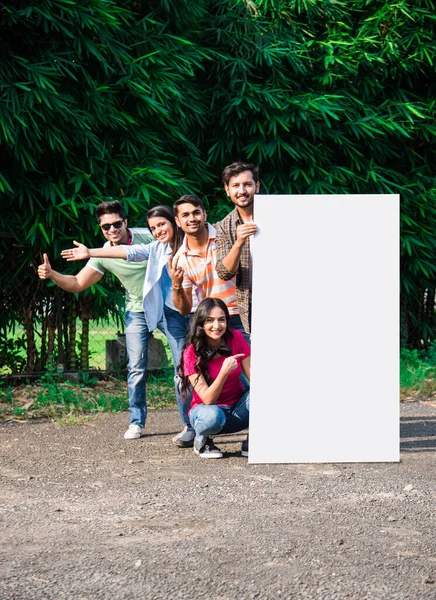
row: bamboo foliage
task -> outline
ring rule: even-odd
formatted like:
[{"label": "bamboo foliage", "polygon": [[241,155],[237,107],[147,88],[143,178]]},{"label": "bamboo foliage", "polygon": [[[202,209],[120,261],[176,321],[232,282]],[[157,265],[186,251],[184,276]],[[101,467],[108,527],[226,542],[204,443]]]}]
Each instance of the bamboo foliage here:
[{"label": "bamboo foliage", "polygon": [[[199,174],[204,166],[199,150],[189,138],[190,130],[201,125],[203,109],[194,84],[193,69],[200,66],[203,53],[196,51],[192,44],[169,31],[166,22],[160,22],[158,12],[141,14],[132,10],[139,3],[98,0],[70,2],[66,0],[0,2],[0,193],[1,197],[0,230],[13,234],[15,243],[21,244],[22,264],[18,270],[8,270],[1,275],[7,288],[13,289],[22,270],[31,275],[30,289],[40,289],[35,273],[44,251],[48,251],[53,268],[65,272],[77,272],[77,265],[68,265],[58,259],[61,249],[70,246],[73,238],[95,246],[97,232],[94,214],[96,204],[109,197],[122,199],[133,224],[144,225],[144,212],[149,205],[173,200],[173,195],[187,190],[199,191]],[[113,299],[101,293],[102,287],[97,285],[91,292],[96,316],[107,315]],[[42,317],[33,311],[25,324],[27,338],[31,339],[36,321]],[[8,323],[24,322],[11,306]],[[37,358],[28,355],[28,367],[33,368]],[[191,168],[185,176],[187,162]]]},{"label": "bamboo foliage", "polygon": [[[402,342],[411,346],[427,346],[435,335],[435,315],[428,295],[435,286],[436,268],[436,172],[435,168],[436,100],[436,23],[435,2],[429,0],[386,2],[375,0],[344,2],[301,0],[269,0],[229,2],[222,0],[213,4],[207,27],[203,27],[201,41],[215,56],[201,82],[209,100],[209,126],[202,146],[218,182],[222,166],[238,159],[248,159],[260,164],[263,190],[270,193],[314,194],[397,193],[401,194],[401,274]],[[223,217],[231,207],[222,201],[222,191],[209,190],[211,202],[218,202],[217,215]]]},{"label": "bamboo foliage", "polygon": [[[234,160],[250,160],[259,163],[263,192],[304,194],[395,193],[401,194],[401,274],[402,344],[426,347],[436,335],[432,295],[436,285],[436,196],[435,158],[436,108],[436,3],[432,0],[355,0],[346,3],[327,0],[224,0],[194,2],[177,0],[18,0],[0,3],[0,230],[12,233],[24,260],[13,276],[35,268],[47,249],[55,269],[75,273],[78,267],[57,262],[60,250],[76,239],[95,246],[97,232],[93,214],[96,204],[107,197],[122,199],[132,224],[142,225],[144,210],[152,204],[173,202],[180,193],[200,193],[206,197],[211,220],[223,217],[231,209],[220,186],[221,168]],[[90,291],[96,315],[108,314],[110,299],[101,285]],[[0,289],[13,285],[8,279]]]}]

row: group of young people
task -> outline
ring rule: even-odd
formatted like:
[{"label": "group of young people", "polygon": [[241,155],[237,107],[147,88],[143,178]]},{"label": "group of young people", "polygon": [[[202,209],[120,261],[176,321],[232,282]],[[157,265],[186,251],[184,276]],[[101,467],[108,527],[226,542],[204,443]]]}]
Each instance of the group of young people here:
[{"label": "group of young people", "polygon": [[[253,220],[254,196],[259,190],[258,168],[252,164],[237,162],[226,167],[222,175],[225,192],[236,207],[227,217],[214,226],[207,222],[207,214],[200,197],[189,195],[180,196],[172,208],[162,205],[151,208],[147,214],[148,228],[128,228],[126,213],[120,202],[105,202],[96,207],[96,217],[106,241],[102,248],[89,248],[75,241],[75,248],[64,250],[61,255],[68,261],[89,259],[86,265],[77,275],[64,275],[53,270],[46,255],[38,270],[39,277],[51,280],[65,290],[77,293],[97,283],[106,271],[113,273],[126,289],[125,331],[128,360],[128,385],[130,412],[130,426],[123,436],[127,439],[138,439],[146,423],[146,376],[148,343],[153,329],[159,329],[167,337],[175,367],[175,392],[183,428],[172,440],[178,447],[192,447],[201,458],[220,458],[224,455],[213,443],[213,435],[241,431],[248,427],[249,407],[251,300],[251,263],[250,238],[257,230]],[[242,455],[248,456],[248,435],[241,448]]]}]

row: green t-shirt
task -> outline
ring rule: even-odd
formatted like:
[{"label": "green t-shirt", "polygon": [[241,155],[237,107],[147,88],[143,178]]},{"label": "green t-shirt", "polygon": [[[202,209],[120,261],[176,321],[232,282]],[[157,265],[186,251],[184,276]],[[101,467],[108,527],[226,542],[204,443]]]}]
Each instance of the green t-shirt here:
[{"label": "green t-shirt", "polygon": [[[134,262],[130,262],[123,259],[95,258],[91,258],[86,265],[103,274],[107,271],[113,273],[120,281],[126,291],[126,311],[139,312],[143,312],[143,305],[142,301],[144,280],[148,261]],[[147,228],[130,228],[132,235],[132,244],[147,244],[156,241]],[[111,245],[107,241],[104,246]]]}]

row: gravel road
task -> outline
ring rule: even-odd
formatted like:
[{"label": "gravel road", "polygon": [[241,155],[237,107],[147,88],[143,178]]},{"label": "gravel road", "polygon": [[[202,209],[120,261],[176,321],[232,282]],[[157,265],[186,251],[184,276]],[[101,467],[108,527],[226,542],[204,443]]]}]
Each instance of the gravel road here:
[{"label": "gravel road", "polygon": [[182,599],[186,600],[369,599],[436,599],[435,455],[436,451],[436,402],[402,403],[401,463],[365,464],[250,465],[239,454],[241,433],[215,439],[227,456],[221,460],[200,460],[192,451],[172,447],[171,440],[179,425],[177,411],[150,412],[145,436],[138,440],[124,440],[122,436],[128,421],[128,413],[100,416],[82,425],[65,427],[49,421],[23,424],[9,423],[0,426],[1,467],[0,512],[2,519],[0,553],[0,599]]}]

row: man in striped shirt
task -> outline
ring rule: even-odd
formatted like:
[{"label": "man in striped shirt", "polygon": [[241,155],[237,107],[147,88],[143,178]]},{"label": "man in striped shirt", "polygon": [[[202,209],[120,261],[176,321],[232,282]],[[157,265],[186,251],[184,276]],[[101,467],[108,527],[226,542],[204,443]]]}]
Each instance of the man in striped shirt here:
[{"label": "man in striped shirt", "polygon": [[213,297],[222,299],[227,306],[230,314],[230,327],[245,333],[239,314],[235,291],[235,278],[220,279],[216,270],[216,247],[215,243],[216,233],[215,228],[210,224],[206,222],[207,215],[201,200],[195,195],[184,195],[175,202],[174,211],[177,223],[185,233],[185,238],[170,267],[172,280],[174,306],[184,315],[188,315],[192,308],[192,288],[193,286],[199,300],[206,297]]}]

